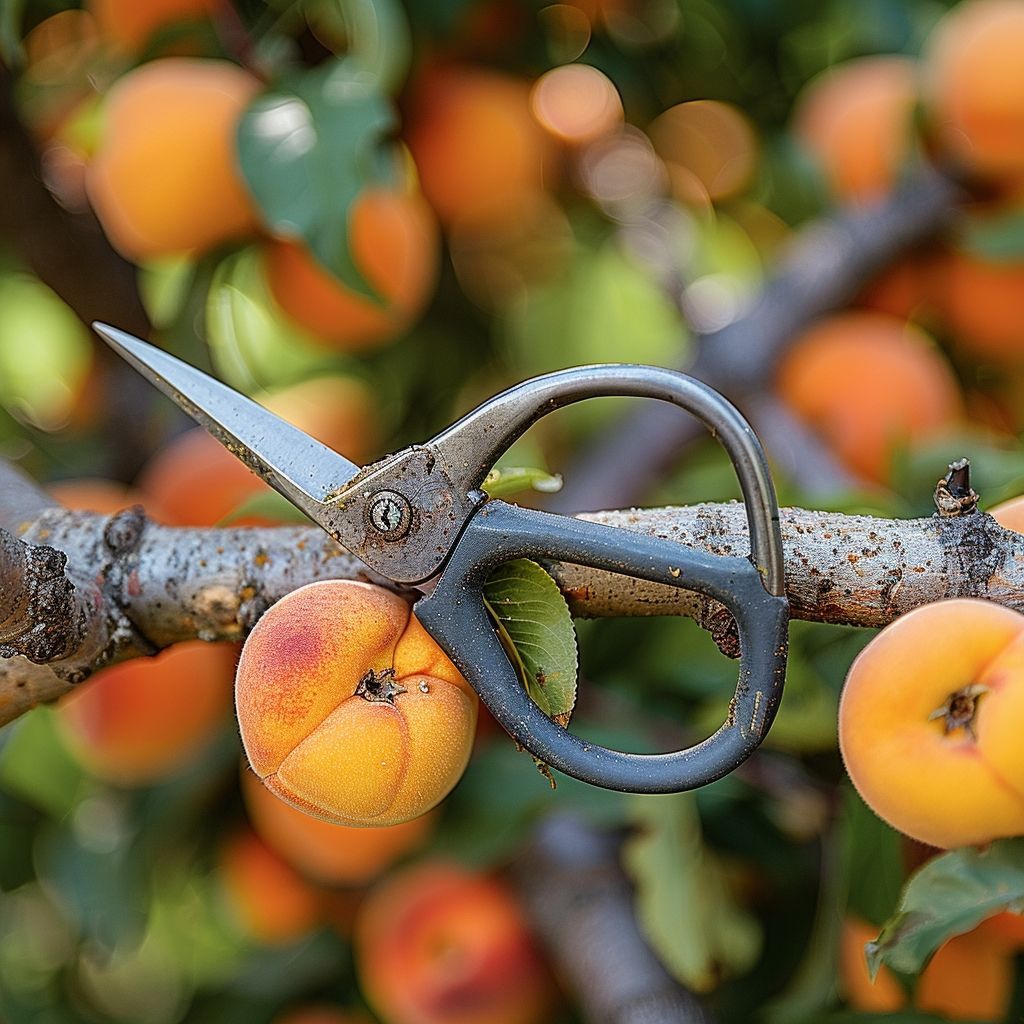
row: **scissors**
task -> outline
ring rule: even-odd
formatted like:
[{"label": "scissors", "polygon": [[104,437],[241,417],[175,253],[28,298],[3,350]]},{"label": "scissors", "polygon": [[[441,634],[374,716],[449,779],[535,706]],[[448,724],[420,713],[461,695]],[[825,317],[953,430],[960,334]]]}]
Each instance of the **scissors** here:
[{"label": "scissors", "polygon": [[[362,468],[224,384],[159,349],[113,327],[95,323],[96,331],[121,355],[248,466],[369,567],[398,584],[423,586],[427,594],[415,604],[416,616],[459,669],[498,722],[533,756],[559,771],[600,787],[635,793],[683,792],[713,782],[741,764],[760,745],[776,714],[784,684],[788,642],[788,616],[777,500],[764,452],[750,425],[728,401],[705,384],[673,370],[634,364],[592,365],[558,371],[526,381],[488,400],[433,438]],[[560,560],[704,594],[726,605],[738,625],[741,649],[738,683],[724,724],[706,740],[672,753],[640,754],[617,751],[583,740],[553,721],[529,697],[499,641],[484,605],[482,587],[495,566],[518,557]],[[481,487],[492,465],[533,422],[566,405],[601,395],[647,397],[675,404],[697,416],[727,450],[739,479],[750,533],[750,556],[710,554],[675,542],[489,499]]]}]

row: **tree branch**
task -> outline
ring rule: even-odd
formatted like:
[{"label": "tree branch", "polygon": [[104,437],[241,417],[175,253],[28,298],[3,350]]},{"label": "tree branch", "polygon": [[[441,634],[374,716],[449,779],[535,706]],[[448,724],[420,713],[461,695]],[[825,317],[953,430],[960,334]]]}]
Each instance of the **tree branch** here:
[{"label": "tree branch", "polygon": [[[145,654],[186,639],[236,640],[244,636],[265,608],[301,584],[328,578],[361,579],[392,587],[315,527],[196,529],[163,527],[148,520],[137,507],[110,517],[46,507],[27,522],[24,478],[0,461],[0,525],[18,533],[25,545],[44,545],[64,554],[75,593],[41,626],[62,656],[45,666],[34,666],[22,657],[0,662],[0,725],[37,703],[57,698],[81,678],[110,661]],[[877,627],[922,604],[950,597],[983,597],[1024,611],[1024,538],[979,512],[911,520],[893,520],[790,508],[780,511],[788,592],[794,618]],[[583,567],[554,562],[548,566],[576,616],[671,615],[692,616],[728,648],[729,618],[715,602],[695,593]],[[672,540],[714,554],[741,554],[749,550],[745,511],[738,502],[673,508],[597,513],[583,518]],[[7,555],[7,587],[30,586],[25,560]],[[85,610],[90,621],[83,627],[71,610]],[[16,514],[7,508],[10,495]]]},{"label": "tree branch", "polygon": [[[962,194],[959,186],[938,171],[926,166],[876,207],[841,212],[803,228],[794,237],[779,268],[746,313],[719,331],[697,337],[696,358],[681,368],[741,404],[754,392],[763,391],[787,347],[814,319],[847,305],[871,278],[903,252],[935,235],[951,222]],[[614,423],[596,437],[566,475],[566,485],[548,506],[563,512],[619,506],[641,501],[653,482],[678,461],[684,449],[703,435],[703,426],[677,409],[657,402],[646,402],[623,420]]]},{"label": "tree branch", "polygon": [[535,830],[528,850],[514,868],[516,888],[540,937],[551,952],[557,968],[579,1000],[587,1024],[710,1024],[711,1018],[694,995],[677,983],[645,942],[635,918],[631,888],[619,862],[619,844],[614,835],[595,829],[574,817],[552,814],[543,819]]}]

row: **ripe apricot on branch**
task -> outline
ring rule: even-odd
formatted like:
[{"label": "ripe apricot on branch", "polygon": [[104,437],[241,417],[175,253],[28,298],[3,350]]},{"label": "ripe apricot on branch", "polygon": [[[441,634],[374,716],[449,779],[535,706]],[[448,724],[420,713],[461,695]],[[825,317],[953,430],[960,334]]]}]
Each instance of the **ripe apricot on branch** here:
[{"label": "ripe apricot on branch", "polygon": [[321,919],[317,892],[249,830],[243,830],[229,837],[220,848],[219,869],[222,886],[233,913],[247,934],[265,944],[288,943],[314,929]]},{"label": "ripe apricot on branch", "polygon": [[297,323],[309,331],[326,346],[343,350],[365,349],[386,342],[408,327],[430,299],[438,273],[439,234],[433,212],[417,192],[388,191],[376,188],[365,191],[354,204],[349,221],[349,242],[355,266],[380,296],[381,303],[358,293],[321,266],[305,247],[296,242],[275,241],[268,244],[265,255],[268,284],[278,304]]},{"label": "ripe apricot on branch", "polygon": [[381,587],[350,581],[319,581],[294,590],[266,612],[246,640],[236,678],[236,705],[242,740],[252,768],[272,792],[302,811],[338,824],[370,826],[395,825],[425,813],[447,795],[461,776],[469,757],[477,713],[477,696],[415,617],[406,601]]},{"label": "ripe apricot on branch", "polygon": [[895,829],[939,849],[987,842],[996,838],[1024,834],[1024,750],[1019,731],[1024,715],[1024,615],[990,602],[973,599],[955,599],[922,606],[896,620],[871,641],[854,662],[847,677],[839,709],[839,743],[849,775],[864,801]]},{"label": "ripe apricot on branch", "polygon": [[124,75],[111,89],[106,100],[101,142],[87,176],[88,193],[110,242],[127,258],[136,260],[205,250],[256,230],[256,214],[236,164],[235,126],[245,106],[261,86],[255,77],[227,60],[167,58],[150,62]]},{"label": "ripe apricot on branch", "polygon": [[534,1024],[549,1019],[551,986],[515,901],[499,882],[448,863],[422,863],[387,879],[367,896],[357,917],[354,943],[359,981],[372,1007],[390,1024]]},{"label": "ripe apricot on branch", "polygon": [[530,112],[530,82],[518,76],[477,67],[453,65],[426,71],[413,91],[414,100],[409,119],[407,140],[417,165],[424,193],[446,227],[463,217],[499,221],[518,208],[523,197],[544,190],[545,164],[552,146],[546,133]]}]

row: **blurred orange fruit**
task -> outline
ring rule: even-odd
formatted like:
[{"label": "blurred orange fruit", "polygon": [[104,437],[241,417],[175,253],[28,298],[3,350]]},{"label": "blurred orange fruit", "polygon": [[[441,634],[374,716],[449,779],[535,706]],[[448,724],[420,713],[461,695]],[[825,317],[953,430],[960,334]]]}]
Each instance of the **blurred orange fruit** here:
[{"label": "blurred orange fruit", "polygon": [[227,723],[231,701],[231,683],[238,651],[235,644],[192,641],[174,645],[152,658],[135,658],[103,670],[78,687],[59,703],[59,720],[73,752],[88,769],[101,778],[129,786],[155,782],[176,773],[198,754]]},{"label": "blurred orange fruit", "polygon": [[399,825],[384,827],[351,827],[329,823],[292,807],[269,791],[250,770],[243,773],[242,790],[251,821],[258,834],[276,852],[301,872],[324,883],[339,885],[362,885],[370,881],[402,857],[424,844],[435,827],[436,815],[426,814]]},{"label": "blurred orange fruit", "polygon": [[267,277],[272,293],[283,310],[324,345],[343,350],[366,349],[382,344],[409,327],[431,299],[439,268],[439,245],[436,223],[430,208],[417,193],[370,189],[359,196],[351,212],[349,243],[356,268],[379,294],[380,303],[356,292],[318,263],[305,246],[289,241],[268,242],[265,252]]},{"label": "blurred orange fruit", "polygon": [[530,110],[530,81],[514,75],[476,67],[455,65],[426,72],[413,90],[406,137],[418,169],[424,194],[446,226],[461,217],[502,220],[522,196],[544,189],[549,141]]},{"label": "blurred orange fruit", "polygon": [[917,92],[917,67],[911,58],[895,55],[882,55],[855,59],[837,65],[811,80],[796,101],[793,132],[819,163],[831,188],[837,196],[847,200],[868,201],[879,199],[892,188],[911,150],[913,135],[913,113]]},{"label": "blurred orange fruit", "polygon": [[896,445],[918,443],[954,426],[962,415],[962,402],[956,377],[928,336],[918,328],[897,318],[865,310],[826,317],[798,338],[780,363],[777,381],[779,394],[792,411],[814,429],[844,463],[867,480],[883,483],[888,479],[891,455]]},{"label": "blurred orange fruit", "polygon": [[255,208],[243,182],[235,153],[235,127],[246,105],[260,89],[260,81],[239,66],[217,59],[166,58],[149,62],[119,78],[106,97],[101,140],[87,174],[88,195],[111,242],[126,257],[136,261],[162,256],[201,251],[253,232],[257,225]]},{"label": "blurred orange fruit", "polygon": [[937,25],[924,53],[924,95],[939,145],[957,165],[998,182],[1024,179],[1024,6],[1017,0],[968,0],[954,6]]}]

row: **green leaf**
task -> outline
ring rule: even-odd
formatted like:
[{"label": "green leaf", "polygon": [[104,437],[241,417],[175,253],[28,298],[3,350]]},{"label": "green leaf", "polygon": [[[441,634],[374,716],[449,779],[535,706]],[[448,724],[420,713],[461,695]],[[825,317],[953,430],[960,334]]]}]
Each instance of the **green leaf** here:
[{"label": "green leaf", "polygon": [[382,141],[397,128],[396,114],[374,77],[345,60],[329,60],[315,69],[294,74],[277,87],[259,95],[242,115],[238,130],[238,151],[243,175],[268,227],[278,236],[304,240],[320,263],[353,290],[379,304],[381,299],[356,266],[348,239],[350,211],[358,195],[369,185],[387,183],[393,166],[386,158]]},{"label": "green leaf", "polygon": [[911,877],[904,890],[898,910],[885,924],[877,941],[868,945],[868,962],[873,975],[884,964],[899,972],[916,974],[925,966],[934,952],[950,937],[970,931],[987,917],[1005,910],[1024,912],[1024,837],[996,841],[983,851],[972,848],[957,849],[941,855],[926,864]]},{"label": "green leaf", "polygon": [[492,573],[484,587],[485,602],[498,627],[499,633],[530,696],[547,715],[563,725],[567,724],[576,699],[577,649],[576,636],[568,606],[555,581],[534,561],[519,559],[501,565]]},{"label": "green leaf", "polygon": [[531,489],[543,493],[556,493],[562,488],[562,475],[549,473],[539,468],[523,467],[495,467],[488,474],[483,483],[482,488],[490,497],[501,497]]},{"label": "green leaf", "polygon": [[404,11],[398,0],[317,0],[309,6],[307,16],[320,32],[332,37],[343,36],[347,42],[346,53],[353,67],[372,75],[385,93],[394,94],[399,90],[408,72],[411,61],[411,43],[409,25]]},{"label": "green leaf", "polygon": [[1016,263],[1024,259],[1024,209],[1018,208],[1005,211],[996,216],[975,217],[967,220],[960,242],[962,247],[971,254],[989,262],[1000,264]]},{"label": "green leaf", "polygon": [[633,818],[641,831],[623,846],[623,864],[634,881],[636,909],[642,927],[656,952],[679,981],[697,991],[709,991],[726,975],[738,974],[752,966],[760,952],[761,936],[757,923],[737,906],[728,895],[721,870],[703,844],[695,799],[691,792],[664,796],[640,796],[633,798]]}]

